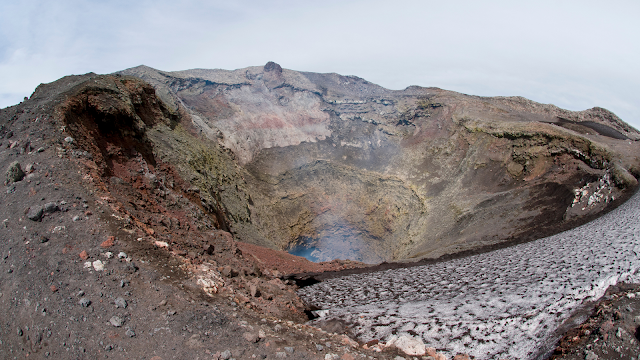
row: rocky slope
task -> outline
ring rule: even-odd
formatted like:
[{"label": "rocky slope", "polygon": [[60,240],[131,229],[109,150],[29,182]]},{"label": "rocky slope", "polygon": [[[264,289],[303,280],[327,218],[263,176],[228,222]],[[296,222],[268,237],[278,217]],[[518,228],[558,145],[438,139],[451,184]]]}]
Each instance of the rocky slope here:
[{"label": "rocky slope", "polygon": [[374,263],[385,261],[426,258],[529,240],[576,226],[615,206],[636,188],[640,165],[639,133],[606,109],[595,108],[576,113],[517,97],[482,98],[433,88],[410,87],[400,91],[391,91],[356,77],[291,71],[272,63],[233,71],[201,69],[166,73],[142,66],[120,72],[150,82],[169,109],[188,119],[188,126],[212,144],[200,147],[176,130],[151,130],[149,136],[157,150],[199,189],[205,202],[218,210],[232,233],[243,241],[307,256],[316,261],[342,258]]},{"label": "rocky slope", "polygon": [[[0,322],[0,358],[134,358],[159,360],[167,358],[282,358],[303,359],[362,354],[352,340],[300,324],[308,319],[293,284],[280,278],[292,273],[337,270],[362,265],[349,262],[311,263],[305,259],[235,241],[225,229],[226,215],[183,178],[172,164],[161,161],[149,134],[172,131],[196,139],[182,124],[180,115],[169,110],[155,95],[153,87],[132,77],[88,75],[67,77],[38,87],[30,99],[16,106],[0,109],[0,163],[4,184],[0,199],[0,311],[5,315]],[[202,145],[203,156],[222,150]],[[180,136],[166,139],[179,142]]]}]

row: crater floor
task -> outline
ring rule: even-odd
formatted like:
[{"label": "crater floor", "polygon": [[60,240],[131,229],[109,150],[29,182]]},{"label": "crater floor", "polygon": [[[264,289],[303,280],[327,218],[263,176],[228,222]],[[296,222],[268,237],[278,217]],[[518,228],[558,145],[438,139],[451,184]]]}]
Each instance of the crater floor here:
[{"label": "crater floor", "polygon": [[609,286],[621,282],[638,282],[640,278],[640,222],[638,218],[640,207],[640,194],[636,193],[629,201],[604,216],[582,226],[556,235],[492,252],[430,265],[353,275],[332,279],[301,289],[298,294],[308,303],[321,308],[321,317],[311,322],[321,326],[339,322],[350,327],[359,340],[368,341],[376,339],[384,341],[394,335],[419,336],[425,344],[449,354],[466,353],[478,359],[508,358],[533,359],[550,352],[558,338],[558,329],[587,302],[599,299]]}]

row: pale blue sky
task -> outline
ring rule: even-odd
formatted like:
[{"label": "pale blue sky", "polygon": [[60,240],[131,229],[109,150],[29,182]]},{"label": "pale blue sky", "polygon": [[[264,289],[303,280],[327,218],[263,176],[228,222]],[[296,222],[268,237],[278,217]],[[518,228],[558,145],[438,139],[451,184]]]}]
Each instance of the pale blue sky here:
[{"label": "pale blue sky", "polygon": [[356,75],[391,89],[401,89],[411,85],[434,86],[476,95],[518,95],[573,110],[581,110],[596,106],[607,108],[635,127],[640,129],[640,106],[637,93],[640,83],[640,2],[636,1],[484,1],[254,1],[155,1],[0,0],[0,107],[12,105],[31,93],[39,83],[53,81],[65,75],[90,72],[108,73],[143,64],[166,71],[200,68],[235,69],[274,61],[288,69]]}]

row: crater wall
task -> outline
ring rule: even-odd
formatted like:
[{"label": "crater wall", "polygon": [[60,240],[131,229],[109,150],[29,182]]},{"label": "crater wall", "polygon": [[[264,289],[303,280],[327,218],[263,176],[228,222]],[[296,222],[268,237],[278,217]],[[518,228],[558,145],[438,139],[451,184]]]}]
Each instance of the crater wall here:
[{"label": "crater wall", "polygon": [[186,131],[178,135],[175,130],[155,131],[155,151],[177,163],[199,188],[200,193],[224,212],[230,230],[243,241],[302,254],[313,260],[349,259],[372,263],[430,257],[530,240],[577,226],[616,206],[634,191],[640,171],[639,133],[610,112],[599,107],[576,113],[518,97],[490,98],[471,96],[435,88],[410,87],[403,90],[387,90],[358,77],[298,72],[272,64],[231,71],[198,69],[176,72],[163,72],[142,66],[120,72],[149,82],[169,108],[181,114]]}]

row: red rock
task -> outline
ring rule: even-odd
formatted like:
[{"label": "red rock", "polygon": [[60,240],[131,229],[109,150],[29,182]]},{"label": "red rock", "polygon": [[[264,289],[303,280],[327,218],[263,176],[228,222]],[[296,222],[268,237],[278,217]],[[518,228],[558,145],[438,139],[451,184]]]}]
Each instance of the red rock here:
[{"label": "red rock", "polygon": [[352,355],[348,353],[347,353],[343,355],[341,359],[344,360],[355,360],[355,357]]},{"label": "red rock", "polygon": [[100,244],[101,247],[104,248],[108,248],[114,245],[115,243],[115,237],[113,236],[109,236],[105,241]]},{"label": "red rock", "polygon": [[50,288],[52,292],[57,292],[58,288],[54,285],[51,285]]},{"label": "red rock", "polygon": [[456,354],[458,355],[454,356],[453,360],[471,360],[469,356],[470,355],[464,354]]},{"label": "red rock", "polygon": [[79,253],[80,258],[83,260],[87,260],[89,257],[88,253],[84,250],[83,251]]},{"label": "red rock", "polygon": [[436,355],[436,351],[435,348],[431,347],[427,347],[426,350],[426,355],[429,356],[434,357],[434,359]]},{"label": "red rock", "polygon": [[345,346],[346,345],[356,348],[360,345],[355,341],[346,336],[343,336],[342,338],[342,342]]}]

